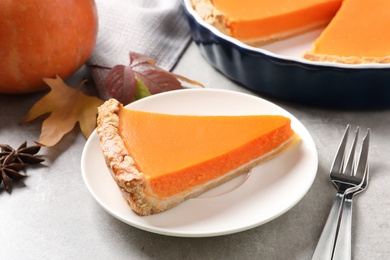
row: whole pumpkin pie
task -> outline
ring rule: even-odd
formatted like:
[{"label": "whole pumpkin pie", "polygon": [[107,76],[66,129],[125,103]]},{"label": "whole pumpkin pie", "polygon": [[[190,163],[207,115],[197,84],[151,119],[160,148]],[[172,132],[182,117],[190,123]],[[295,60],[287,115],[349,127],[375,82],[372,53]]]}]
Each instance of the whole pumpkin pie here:
[{"label": "whole pumpkin pie", "polygon": [[342,0],[248,0],[191,0],[194,8],[201,17],[207,22],[214,26],[222,32],[250,45],[258,46],[297,35],[320,27],[329,23],[341,5]]},{"label": "whole pumpkin pie", "polygon": [[248,0],[244,1],[234,0],[191,0],[193,7],[204,20],[214,26],[222,32],[250,45],[259,46],[294,36],[319,27],[324,28],[324,30],[318,39],[314,42],[312,50],[302,53],[303,58],[313,61],[324,62],[335,62],[349,64],[374,63],[390,63],[390,14],[390,1],[384,0],[294,0]]},{"label": "whole pumpkin pie", "polygon": [[390,63],[390,1],[386,0],[373,0],[369,1],[363,0],[344,0],[341,7],[331,22],[325,29],[320,36],[314,43],[312,50],[304,54],[304,58],[315,61],[326,61],[350,64],[369,63]]},{"label": "whole pumpkin pie", "polygon": [[101,146],[107,165],[123,196],[132,209],[139,215],[148,215],[160,212],[173,207],[187,199],[197,196],[212,188],[228,181],[235,177],[248,172],[252,168],[261,163],[274,157],[298,139],[291,127],[289,118],[277,115],[215,116],[178,115],[154,113],[124,108],[116,99],[110,99],[98,108],[98,123],[97,132],[99,136]]}]

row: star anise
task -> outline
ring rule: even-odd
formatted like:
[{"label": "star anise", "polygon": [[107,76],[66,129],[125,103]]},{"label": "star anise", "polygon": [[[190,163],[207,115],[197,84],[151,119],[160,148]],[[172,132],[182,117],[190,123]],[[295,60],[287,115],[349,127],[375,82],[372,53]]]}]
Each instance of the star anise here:
[{"label": "star anise", "polygon": [[26,176],[25,174],[21,174],[19,171],[25,168],[27,164],[16,162],[14,162],[16,157],[15,156],[16,152],[12,150],[12,152],[5,156],[3,158],[0,162],[0,185],[3,181],[5,188],[5,190],[9,190],[12,187],[11,180],[19,180]]},{"label": "star anise", "polygon": [[40,157],[35,155],[39,152],[40,148],[41,147],[37,145],[31,146],[27,146],[27,142],[25,141],[18,149],[14,149],[10,146],[6,144],[0,144],[1,151],[0,152],[0,162],[5,159],[5,157],[14,152],[14,161],[18,163],[27,164],[36,164],[40,163],[44,161],[45,160]]}]

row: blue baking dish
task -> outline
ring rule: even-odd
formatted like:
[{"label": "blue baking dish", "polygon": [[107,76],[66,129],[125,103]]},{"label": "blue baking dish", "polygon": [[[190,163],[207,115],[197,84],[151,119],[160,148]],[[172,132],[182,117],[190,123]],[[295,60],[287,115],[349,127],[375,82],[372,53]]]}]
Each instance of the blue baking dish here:
[{"label": "blue baking dish", "polygon": [[[192,7],[190,0],[182,0],[184,8],[190,26],[193,39],[199,48],[201,53],[208,62],[225,76],[251,90],[280,99],[302,104],[336,108],[361,109],[390,108],[390,64],[362,64],[354,65],[325,62],[314,62],[305,60],[301,58],[273,52],[273,49],[283,49],[281,43],[259,48],[252,47],[222,33],[212,26],[205,22],[201,18]],[[289,42],[300,42],[294,39]],[[284,46],[290,44],[285,41]],[[309,33],[309,38],[313,36]]]}]

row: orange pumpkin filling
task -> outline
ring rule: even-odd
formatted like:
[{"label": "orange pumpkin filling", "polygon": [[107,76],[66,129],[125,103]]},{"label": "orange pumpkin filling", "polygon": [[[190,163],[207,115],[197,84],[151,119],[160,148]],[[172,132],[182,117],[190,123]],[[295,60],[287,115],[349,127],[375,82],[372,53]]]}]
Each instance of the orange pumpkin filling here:
[{"label": "orange pumpkin filling", "polygon": [[238,39],[244,40],[250,40],[271,37],[277,35],[289,34],[296,31],[305,30],[325,24],[329,22],[337,11],[341,4],[341,0],[294,0],[278,0],[274,1],[270,0],[266,1],[250,0],[212,0],[213,5],[220,11],[226,15],[227,25],[230,29],[232,36]]},{"label": "orange pumpkin filling", "polygon": [[[347,63],[376,62],[390,62],[390,30],[388,29],[390,24],[390,1],[384,0],[374,0],[370,1],[360,0],[344,0],[342,5],[337,14],[321,35],[315,42],[313,48],[310,53],[304,57],[312,60],[331,61],[337,61]],[[343,59],[339,56],[348,57]]]},{"label": "orange pumpkin filling", "polygon": [[217,178],[236,168],[273,151],[291,138],[295,134],[290,126],[290,119],[282,116],[198,116],[161,114],[138,111],[121,108],[118,114],[119,118],[119,132],[130,155],[134,160],[137,167],[147,178],[155,194],[160,197],[168,197],[187,190]]}]

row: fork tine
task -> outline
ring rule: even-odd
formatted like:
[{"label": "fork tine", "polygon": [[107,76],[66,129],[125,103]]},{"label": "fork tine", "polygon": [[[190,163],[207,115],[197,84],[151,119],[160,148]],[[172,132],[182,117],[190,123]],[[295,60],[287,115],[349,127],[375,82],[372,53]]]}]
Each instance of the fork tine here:
[{"label": "fork tine", "polygon": [[343,172],[346,173],[348,172],[352,174],[351,175],[353,174],[353,169],[355,165],[356,160],[355,157],[355,152],[356,148],[357,140],[359,133],[359,127],[357,127],[350,151],[348,158],[348,159],[347,163]]},{"label": "fork tine", "polygon": [[363,142],[362,147],[360,152],[360,156],[358,166],[356,170],[356,176],[359,177],[363,178],[364,175],[368,166],[368,152],[369,148],[370,134],[371,131],[368,127],[366,135],[363,139]]},{"label": "fork tine", "polygon": [[348,124],[344,132],[343,137],[341,141],[335,157],[331,168],[331,173],[341,173],[343,167],[344,157],[345,150],[348,138],[348,136],[350,125]]}]

